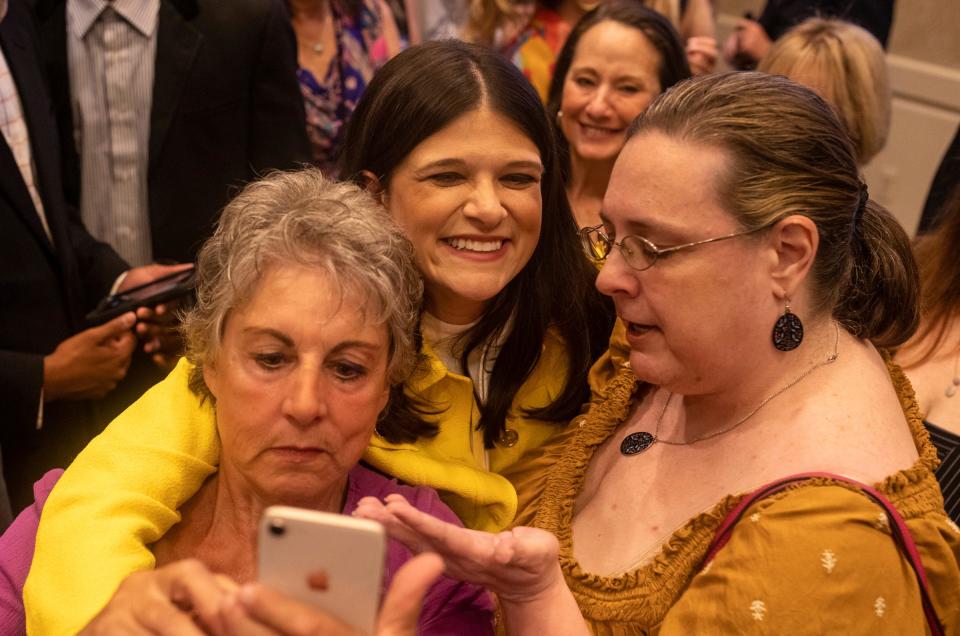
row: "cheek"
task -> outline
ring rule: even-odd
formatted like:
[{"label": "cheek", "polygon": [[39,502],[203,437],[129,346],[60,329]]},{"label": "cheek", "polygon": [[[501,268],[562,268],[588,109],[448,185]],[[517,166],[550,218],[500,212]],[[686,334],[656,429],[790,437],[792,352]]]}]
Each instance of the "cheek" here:
[{"label": "cheek", "polygon": [[401,195],[392,197],[388,201],[388,210],[393,218],[401,227],[406,237],[418,248],[434,244],[442,233],[447,223],[462,202],[462,193],[458,192],[458,188],[439,189],[435,188],[418,187],[409,189]]},{"label": "cheek", "polygon": [[654,94],[648,93],[643,93],[624,100],[619,103],[617,107],[617,111],[620,118],[624,123],[629,124],[647,108],[654,98]]},{"label": "cheek", "polygon": [[528,246],[531,254],[539,241],[542,225],[542,201],[539,187],[528,192],[515,192],[508,205],[514,210],[514,217],[519,237],[523,243]]}]

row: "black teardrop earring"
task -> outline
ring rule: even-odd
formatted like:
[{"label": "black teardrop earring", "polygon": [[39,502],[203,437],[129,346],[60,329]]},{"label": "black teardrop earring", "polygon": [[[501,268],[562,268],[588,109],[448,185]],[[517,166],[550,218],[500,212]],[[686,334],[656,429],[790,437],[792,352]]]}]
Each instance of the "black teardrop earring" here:
[{"label": "black teardrop earring", "polygon": [[777,320],[773,328],[772,335],[772,341],[775,348],[781,351],[790,351],[798,347],[802,343],[804,332],[802,323],[798,316],[790,311],[789,301],[786,301],[784,313]]}]

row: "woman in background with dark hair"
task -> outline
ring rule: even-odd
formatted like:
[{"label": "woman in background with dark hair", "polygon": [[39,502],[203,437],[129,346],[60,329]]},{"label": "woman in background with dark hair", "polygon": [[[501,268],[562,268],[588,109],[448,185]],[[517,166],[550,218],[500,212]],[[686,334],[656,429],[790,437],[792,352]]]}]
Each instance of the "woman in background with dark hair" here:
[{"label": "woman in background with dark hair", "polygon": [[936,473],[941,486],[946,511],[954,521],[960,523],[960,288],[960,260],[957,256],[957,247],[960,243],[960,186],[957,186],[940,213],[941,224],[931,233],[920,237],[914,247],[921,275],[922,321],[919,331],[897,354],[897,360],[904,368],[914,387],[924,422],[942,462]]},{"label": "woman in background with dark hair", "polygon": [[[509,58],[523,73],[546,102],[552,75],[562,48],[578,21],[587,13],[605,2],[594,0],[470,0],[470,17],[463,33],[467,40],[492,46]],[[698,74],[712,71],[717,57],[712,0],[635,0],[634,4],[644,6],[664,16],[680,34],[686,45],[686,55]]]},{"label": "woman in background with dark hair", "polygon": [[[536,93],[509,62],[490,49],[448,40],[411,48],[387,63],[368,86],[348,130],[340,171],[375,192],[410,240],[424,284],[420,362],[405,384],[392,392],[378,429],[362,458],[369,466],[411,485],[430,484],[468,527],[499,531],[513,521],[517,508],[517,492],[501,473],[563,429],[588,398],[587,373],[590,363],[605,350],[612,325],[611,305],[592,287],[597,272],[582,252],[563,189],[552,130]],[[129,541],[175,523],[175,512],[201,485],[196,468],[219,463],[214,407],[189,391],[190,364],[184,363],[112,424],[98,442],[84,450],[50,496],[41,526],[27,593],[32,612],[56,618],[68,611],[92,614],[100,609],[68,601],[38,581],[65,571],[86,582],[85,597],[106,599],[113,590],[96,590],[98,580],[109,588],[132,554],[141,557],[148,548]],[[125,516],[95,514],[103,502],[103,486],[91,491],[89,484],[110,482],[110,506],[132,501]],[[123,554],[85,549],[57,550],[67,536],[74,547],[86,541],[124,546]],[[124,456],[158,458],[150,467],[123,463]],[[129,413],[151,413],[149,422]],[[44,593],[30,597],[31,584]],[[59,508],[70,508],[72,514],[57,515]]]},{"label": "woman in background with dark hair", "polygon": [[616,158],[623,146],[629,125],[655,97],[679,81],[690,77],[690,70],[679,36],[666,18],[632,0],[614,0],[588,12],[573,28],[557,60],[550,88],[547,111],[556,117],[561,164],[568,197],[580,228],[599,225],[600,206]]}]

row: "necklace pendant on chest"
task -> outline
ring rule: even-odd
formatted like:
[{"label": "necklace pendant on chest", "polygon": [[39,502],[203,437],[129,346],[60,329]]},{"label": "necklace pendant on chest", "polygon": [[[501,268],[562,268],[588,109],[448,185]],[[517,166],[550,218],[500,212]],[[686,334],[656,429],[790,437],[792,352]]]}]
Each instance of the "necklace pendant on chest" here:
[{"label": "necklace pendant on chest", "polygon": [[620,451],[623,455],[628,456],[638,454],[643,452],[656,442],[656,437],[652,434],[645,431],[631,433],[622,440],[620,447]]}]

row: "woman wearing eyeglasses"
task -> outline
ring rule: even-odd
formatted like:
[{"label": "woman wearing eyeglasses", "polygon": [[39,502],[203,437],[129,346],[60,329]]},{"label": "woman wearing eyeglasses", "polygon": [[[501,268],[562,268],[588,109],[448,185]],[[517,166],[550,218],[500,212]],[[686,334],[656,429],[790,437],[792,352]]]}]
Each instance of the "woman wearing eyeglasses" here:
[{"label": "woman wearing eyeglasses", "polygon": [[813,92],[784,78],[753,73],[710,76],[681,83],[655,101],[632,127],[604,199],[603,226],[582,232],[592,255],[605,259],[596,286],[613,299],[629,344],[629,362],[567,432],[512,475],[522,502],[518,528],[498,535],[458,530],[428,519],[397,498],[361,502],[360,513],[384,521],[413,547],[441,551],[451,573],[496,590],[508,633],[594,634],[708,634],[959,633],[960,529],[947,518],[933,472],[937,456],[922,425],[913,389],[885,351],[909,339],[918,321],[918,278],[907,237],[890,214],[872,201],[859,178],[853,144],[828,105]]}]

